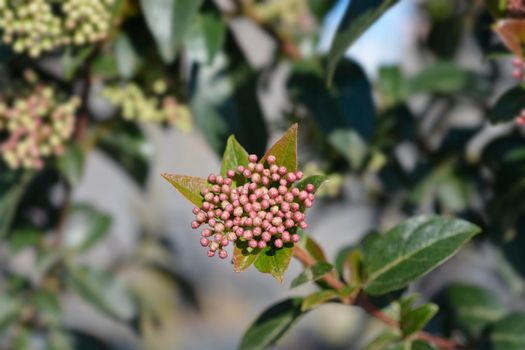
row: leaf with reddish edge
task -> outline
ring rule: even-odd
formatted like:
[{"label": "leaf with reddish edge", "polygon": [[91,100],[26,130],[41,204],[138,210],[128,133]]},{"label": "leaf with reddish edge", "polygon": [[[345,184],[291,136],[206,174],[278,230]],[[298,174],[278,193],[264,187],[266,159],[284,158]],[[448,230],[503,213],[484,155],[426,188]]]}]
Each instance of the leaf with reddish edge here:
[{"label": "leaf with reddish edge", "polygon": [[298,124],[293,124],[283,136],[269,149],[259,163],[265,163],[268,157],[268,156],[272,155],[276,157],[276,164],[280,166],[284,166],[290,171],[296,171],[298,166],[297,153],[297,136]]},{"label": "leaf with reddish edge", "polygon": [[508,49],[512,51],[517,57],[523,58],[524,56],[523,46],[525,43],[525,20],[519,19],[503,19],[505,20],[500,20],[493,26],[493,30],[498,34],[500,38]]},{"label": "leaf with reddish edge", "polygon": [[225,177],[228,170],[232,170],[236,171],[236,168],[240,165],[247,166],[249,162],[248,158],[249,156],[247,152],[243,147],[236,139],[233,134],[228,139],[221,166],[221,174]]},{"label": "leaf with reddish edge", "polygon": [[260,249],[248,250],[248,246],[247,241],[242,241],[238,240],[234,248],[233,253],[233,264],[234,272],[239,273],[245,270],[254,263],[260,252]]},{"label": "leaf with reddish edge", "polygon": [[203,202],[203,197],[201,193],[202,190],[210,187],[208,182],[206,179],[197,177],[180,175],[170,174],[165,173],[160,175],[164,178],[171,184],[187,199],[196,206],[201,207]]},{"label": "leaf with reddish edge", "polygon": [[288,267],[293,255],[295,247],[292,243],[288,243],[283,246],[283,248],[277,249],[273,247],[268,247],[263,250],[257,257],[255,262],[255,266],[260,272],[265,273],[271,274],[276,280],[282,283],[284,279],[284,274]]},{"label": "leaf with reddish edge", "polygon": [[312,238],[310,236],[304,235],[305,237],[305,241],[300,243],[306,251],[318,262],[327,262],[327,259],[325,254],[320,245]]}]

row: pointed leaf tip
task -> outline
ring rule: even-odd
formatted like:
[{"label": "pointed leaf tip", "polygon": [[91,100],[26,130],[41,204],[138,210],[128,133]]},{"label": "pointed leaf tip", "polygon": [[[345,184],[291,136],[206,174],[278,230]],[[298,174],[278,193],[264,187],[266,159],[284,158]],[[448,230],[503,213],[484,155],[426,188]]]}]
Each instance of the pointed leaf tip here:
[{"label": "pointed leaf tip", "polygon": [[209,187],[209,183],[206,179],[197,177],[164,173],[160,175],[164,178],[173,186],[188,200],[195,205],[199,207],[202,205],[203,199],[201,192],[204,189]]},{"label": "pointed leaf tip", "polygon": [[272,155],[276,157],[276,163],[280,166],[284,166],[290,171],[296,171],[298,167],[297,154],[297,144],[298,124],[296,123],[291,126],[275,144],[271,146],[263,157],[260,162],[264,163],[269,156]]}]

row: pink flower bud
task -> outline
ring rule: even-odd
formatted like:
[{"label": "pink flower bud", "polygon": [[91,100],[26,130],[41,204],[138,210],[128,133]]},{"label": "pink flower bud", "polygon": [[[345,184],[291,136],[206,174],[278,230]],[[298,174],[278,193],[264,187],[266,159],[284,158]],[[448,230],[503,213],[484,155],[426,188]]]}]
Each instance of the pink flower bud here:
[{"label": "pink flower bud", "polygon": [[219,175],[219,176],[216,177],[216,183],[219,185],[223,185],[224,181],[224,178],[223,177]]},{"label": "pink flower bud", "polygon": [[287,219],[284,224],[286,228],[291,228],[295,226],[295,222],[293,220],[289,219]]},{"label": "pink flower bud", "polygon": [[293,202],[294,200],[294,195],[291,193],[289,192],[284,195],[284,200],[289,203]]},{"label": "pink flower bud", "polygon": [[250,154],[248,158],[249,162],[254,163],[256,163],[258,159],[257,155],[253,154]]},{"label": "pink flower bud", "polygon": [[261,176],[257,173],[256,173],[252,175],[251,180],[255,183],[260,183],[261,181]]},{"label": "pink flower bud", "polygon": [[315,191],[315,186],[313,184],[309,183],[308,185],[307,183],[305,190],[309,193],[311,193]]},{"label": "pink flower bud", "polygon": [[259,249],[263,249],[266,248],[267,244],[264,240],[262,240],[258,242],[258,247]]},{"label": "pink flower bud", "polygon": [[210,174],[208,177],[208,182],[213,183],[215,183],[216,179],[216,176],[214,174]]},{"label": "pink flower bud", "polygon": [[305,221],[301,221],[303,222],[300,222],[300,228],[304,230],[308,228],[308,226],[306,222]]},{"label": "pink flower bud", "polygon": [[290,233],[288,231],[284,231],[281,236],[282,240],[285,242],[290,242],[291,238]]},{"label": "pink flower bud", "polygon": [[197,207],[194,207],[193,210],[193,214],[197,215],[198,214],[201,212],[201,209]]},{"label": "pink flower bud", "polygon": [[206,247],[208,247],[209,243],[210,243],[208,239],[203,237],[204,238],[201,238],[200,242],[201,246]]},{"label": "pink flower bud", "polygon": [[261,164],[256,164],[255,169],[256,172],[258,173],[262,173],[264,170],[264,166]]},{"label": "pink flower bud", "polygon": [[227,173],[227,177],[231,179],[232,178],[235,176],[235,172],[232,170],[228,170]]},{"label": "pink flower bud", "polygon": [[301,180],[304,176],[304,173],[300,171],[298,171],[295,173],[296,177],[297,180]]},{"label": "pink flower bud", "polygon": [[268,164],[273,165],[271,164],[275,164],[276,160],[276,157],[272,155],[269,155],[266,160],[267,160]]},{"label": "pink flower bud", "polygon": [[306,199],[304,202],[305,207],[307,208],[311,208],[313,205],[312,201],[310,199]]},{"label": "pink flower bud", "polygon": [[207,238],[205,237],[210,237],[212,233],[213,232],[209,229],[204,229],[201,234],[201,236]]},{"label": "pink flower bud", "polygon": [[228,257],[228,253],[224,250],[221,250],[219,253],[219,257],[222,259],[226,259]]},{"label": "pink flower bud", "polygon": [[196,221],[192,221],[191,223],[191,227],[194,229],[198,229],[200,226],[202,224]]},{"label": "pink flower bud", "polygon": [[275,182],[279,181],[280,179],[280,175],[275,173],[271,175],[271,180]]},{"label": "pink flower bud", "polygon": [[293,239],[291,240],[295,243],[298,243],[300,240],[300,235],[298,234],[293,234],[291,238]]},{"label": "pink flower bud", "polygon": [[296,181],[296,177],[295,173],[294,173],[291,172],[286,175],[286,179],[291,183]]},{"label": "pink flower bud", "polygon": [[282,248],[283,246],[283,241],[280,239],[276,239],[274,242],[274,246],[277,248]]},{"label": "pink flower bud", "polygon": [[207,252],[207,256],[210,257],[210,258],[215,256],[215,252],[210,250]]},{"label": "pink flower bud", "polygon": [[252,173],[249,169],[245,169],[242,173],[244,177],[248,178],[250,177]]},{"label": "pink flower bud", "polygon": [[229,240],[227,238],[223,238],[221,242],[221,246],[224,247],[228,246],[229,244]]},{"label": "pink flower bud", "polygon": [[258,246],[258,242],[255,240],[251,240],[248,242],[248,246],[252,248],[256,248]]},{"label": "pink flower bud", "polygon": [[240,165],[237,167],[237,171],[242,174],[244,172],[245,168],[244,166]]},{"label": "pink flower bud", "polygon": [[271,235],[270,233],[265,231],[261,234],[261,238],[262,240],[267,242],[271,240]]},{"label": "pink flower bud", "polygon": [[282,167],[279,167],[278,173],[282,176],[286,175],[287,173],[287,168],[284,166],[280,166]]},{"label": "pink flower bud", "polygon": [[253,234],[251,230],[248,230],[244,232],[243,237],[243,238],[247,240],[251,240],[253,238]]}]

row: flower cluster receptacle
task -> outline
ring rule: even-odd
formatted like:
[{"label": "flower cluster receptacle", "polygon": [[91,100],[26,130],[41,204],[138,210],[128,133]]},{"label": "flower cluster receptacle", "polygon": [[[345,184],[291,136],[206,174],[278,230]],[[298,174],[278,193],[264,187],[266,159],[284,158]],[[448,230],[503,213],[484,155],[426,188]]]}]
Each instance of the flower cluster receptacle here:
[{"label": "flower cluster receptacle", "polygon": [[39,85],[28,96],[23,98],[19,97],[9,103],[5,101],[0,101],[0,134],[8,135],[5,140],[0,142],[0,154],[8,166],[13,169],[23,168],[32,169],[39,169],[43,167],[45,157],[62,154],[64,150],[64,144],[73,135],[75,120],[75,112],[80,103],[79,97],[73,97],[64,102],[59,101],[54,88]]},{"label": "flower cluster receptacle", "polygon": [[257,156],[250,154],[248,166],[239,166],[234,170],[229,170],[226,177],[212,174],[207,178],[210,186],[202,191],[203,201],[202,206],[193,209],[196,219],[191,223],[192,229],[200,229],[204,224],[208,226],[201,231],[201,245],[207,248],[209,257],[217,255],[224,260],[229,255],[225,249],[230,243],[234,244],[239,240],[246,242],[248,247],[252,249],[263,249],[269,246],[279,250],[286,244],[296,244],[300,239],[297,228],[306,229],[305,210],[313,205],[315,186],[307,183],[303,191],[296,187],[296,182],[303,178],[303,172],[288,171],[286,167],[276,165],[276,158],[271,155],[267,157],[265,164],[257,163]]},{"label": "flower cluster receptacle", "polygon": [[117,87],[107,87],[103,90],[102,94],[114,105],[121,108],[123,118],[131,121],[165,123],[176,126],[184,131],[188,131],[191,127],[191,114],[187,106],[179,103],[175,97],[170,95],[166,95],[167,86],[164,81],[159,80],[153,83],[152,93],[147,95],[136,83],[127,83],[126,85]]},{"label": "flower cluster receptacle", "polygon": [[5,43],[10,44],[15,52],[26,52],[33,57],[37,57],[44,53],[66,45],[82,45],[97,42],[106,38],[111,30],[111,9],[115,0],[65,0],[61,1],[45,0],[20,0],[16,1],[6,0],[0,0],[0,27],[3,33],[2,39]]}]

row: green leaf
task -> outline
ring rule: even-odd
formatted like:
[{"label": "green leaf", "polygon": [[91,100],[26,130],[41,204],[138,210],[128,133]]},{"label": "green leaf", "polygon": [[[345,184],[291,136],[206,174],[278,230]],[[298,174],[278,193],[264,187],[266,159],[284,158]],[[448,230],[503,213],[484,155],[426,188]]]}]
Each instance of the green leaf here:
[{"label": "green leaf", "polygon": [[84,171],[85,157],[83,150],[76,144],[72,143],[66,147],[65,152],[57,159],[56,164],[58,169],[61,173],[67,180],[71,186],[76,186],[80,183]]},{"label": "green leaf", "polygon": [[73,79],[83,64],[87,59],[93,52],[95,46],[87,46],[83,48],[78,49],[71,46],[67,46],[61,58],[61,63],[65,79],[65,80],[70,81]]},{"label": "green leaf", "polygon": [[373,295],[379,295],[403,288],[411,282],[421,277],[437,267],[453,256],[461,247],[480,231],[477,226],[462,220],[436,216],[419,216],[408,220],[375,239],[364,247],[364,268],[366,276],[364,287],[365,291]]},{"label": "green leaf", "polygon": [[322,184],[329,180],[329,177],[325,175],[315,175],[304,178],[299,182],[298,182],[296,187],[300,190],[304,190],[308,184],[312,184],[315,186],[314,193],[322,186]]},{"label": "green leaf", "polygon": [[353,169],[359,168],[362,164],[367,154],[367,148],[365,143],[358,133],[353,130],[347,130],[342,129],[332,132],[329,136],[329,140],[332,145],[347,161]]},{"label": "green leaf", "polygon": [[294,279],[291,284],[291,289],[306,283],[315,281],[321,278],[329,272],[333,270],[334,267],[329,263],[325,262],[320,262],[315,264],[304,269],[303,272]]},{"label": "green leaf", "polygon": [[521,350],[525,348],[525,313],[521,312],[516,312],[511,314],[510,314],[492,325],[489,335],[493,350]]},{"label": "green leaf", "polygon": [[13,323],[21,314],[23,309],[23,305],[16,299],[9,295],[5,294],[0,294],[0,305],[3,305],[0,309],[0,334]]},{"label": "green leaf", "polygon": [[63,331],[57,330],[52,330],[48,336],[48,342],[46,350],[74,350],[75,348],[73,340],[71,336],[67,333]]},{"label": "green leaf", "polygon": [[365,348],[365,350],[384,350],[389,346],[398,342],[401,338],[399,331],[392,329],[387,329],[381,333],[368,344]]},{"label": "green leaf", "polygon": [[89,205],[85,204],[78,204],[72,209],[65,231],[66,233],[64,241],[64,246],[77,252],[84,252],[90,249],[98,242],[106,236],[113,220],[110,215],[101,212]]},{"label": "green leaf", "polygon": [[436,350],[436,348],[432,345],[422,340],[415,340],[411,345],[411,350]]},{"label": "green leaf", "polygon": [[223,46],[226,38],[226,27],[224,21],[214,14],[204,14],[198,16],[191,27],[188,34],[185,39],[185,48],[190,59],[197,62],[210,65]]},{"label": "green leaf", "polygon": [[149,162],[152,156],[152,149],[151,145],[141,130],[136,124],[119,120],[119,121],[111,125],[111,128],[103,131],[97,145],[99,149],[123,169],[128,176],[129,176],[141,187],[145,185],[149,174]]},{"label": "green leaf", "polygon": [[[323,250],[319,244],[311,237],[307,235],[303,234],[303,238],[300,243],[303,248],[318,262],[326,262],[327,260],[326,256]],[[303,231],[298,231],[301,232]]]},{"label": "green leaf", "polygon": [[170,63],[175,59],[177,51],[195,18],[202,1],[200,0],[140,0],[141,5],[145,19],[150,31],[156,42],[161,56],[166,63]]},{"label": "green leaf", "polygon": [[0,239],[4,238],[8,235],[20,201],[29,183],[33,177],[31,173],[25,173],[21,175],[16,173],[3,170],[0,164]]},{"label": "green leaf", "polygon": [[203,202],[203,197],[201,193],[202,190],[209,187],[209,184],[207,180],[202,178],[182,175],[168,174],[162,174],[161,176],[163,177],[172,185],[188,200],[196,206],[201,207]]},{"label": "green leaf", "polygon": [[276,343],[304,313],[300,310],[303,299],[299,297],[295,297],[283,301],[270,307],[257,318],[244,335],[241,341],[240,350],[259,350],[267,349]]},{"label": "green leaf", "polygon": [[85,267],[81,268],[68,266],[68,271],[66,281],[70,288],[76,292],[82,298],[100,311],[118,319],[129,321],[135,314],[135,306],[131,295],[123,283],[112,274],[106,271]]},{"label": "green leaf", "polygon": [[294,244],[288,243],[278,250],[273,247],[267,247],[260,253],[258,255],[254,265],[261,273],[266,273],[270,274],[277,280],[282,283],[284,278],[284,274],[286,271],[292,258],[294,250]]},{"label": "green leaf", "polygon": [[290,171],[296,171],[298,166],[297,153],[297,136],[298,126],[299,125],[295,124],[290,127],[282,137],[275,143],[271,146],[263,157],[260,162],[263,163],[265,162],[268,156],[272,155],[276,157],[276,164],[280,166],[284,166]]},{"label": "green leaf", "polygon": [[427,303],[413,309],[411,308],[403,312],[402,309],[400,324],[402,332],[405,336],[409,336],[423,329],[439,310],[439,308],[436,304]]},{"label": "green leaf", "polygon": [[239,273],[245,270],[253,264],[261,251],[258,249],[253,249],[248,247],[248,242],[244,241],[238,240],[235,247],[233,251],[233,267],[235,272]]},{"label": "green leaf", "polygon": [[114,48],[114,53],[116,60],[119,74],[122,78],[127,79],[131,79],[134,75],[138,68],[140,64],[140,60],[138,55],[129,37],[125,32],[121,32],[115,41]]},{"label": "green leaf", "polygon": [[38,244],[41,240],[44,235],[40,230],[29,228],[25,229],[18,229],[11,234],[8,239],[9,249],[11,252],[16,253],[28,247],[34,246]]},{"label": "green leaf", "polygon": [[521,111],[525,108],[525,87],[521,86],[518,86],[506,91],[503,95],[499,97],[495,104],[491,109],[489,113],[489,118],[491,122],[505,122],[513,120],[520,115]]},{"label": "green leaf", "polygon": [[232,134],[228,139],[224,153],[221,165],[221,173],[224,177],[228,170],[232,170],[236,171],[236,168],[240,165],[247,166],[249,162],[248,158],[249,156],[246,150],[239,143]]},{"label": "green leaf", "polygon": [[444,295],[448,309],[452,312],[455,323],[467,332],[470,337],[478,337],[487,325],[494,322],[502,317],[505,312],[505,308],[497,296],[488,290],[477,286],[467,284],[455,283],[446,288]]},{"label": "green leaf", "polygon": [[377,20],[392,6],[398,2],[398,0],[352,0],[348,6],[340,23],[328,54],[328,81],[331,81],[338,63],[343,57],[351,45]]},{"label": "green leaf", "polygon": [[308,311],[325,303],[333,299],[338,297],[339,295],[338,291],[332,289],[328,290],[323,290],[315,292],[305,297],[302,303],[301,307],[301,311],[304,312]]}]

